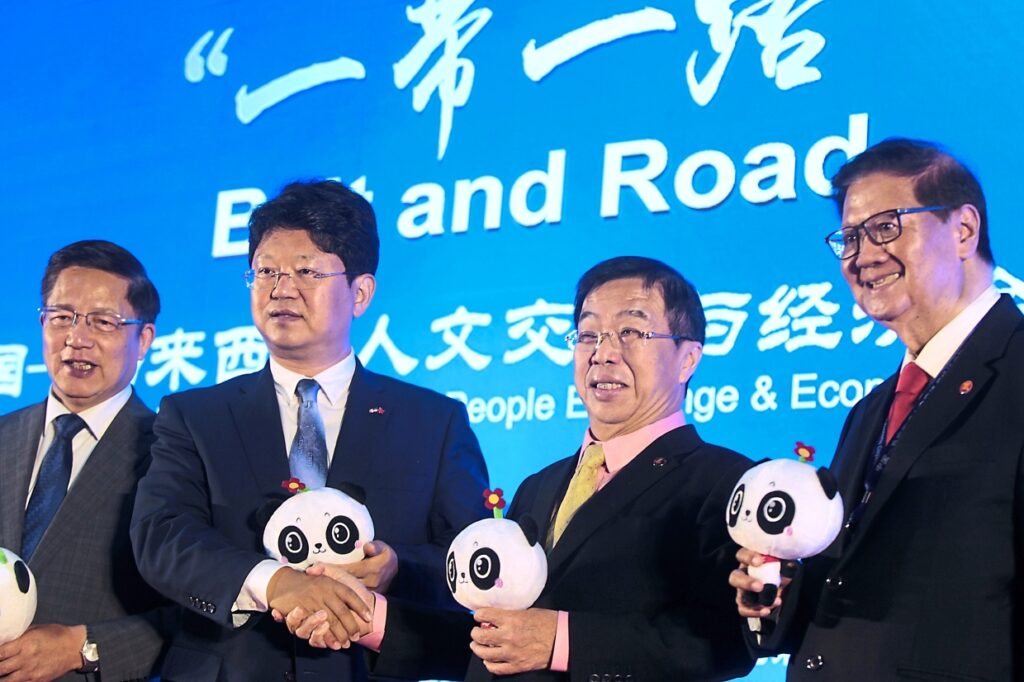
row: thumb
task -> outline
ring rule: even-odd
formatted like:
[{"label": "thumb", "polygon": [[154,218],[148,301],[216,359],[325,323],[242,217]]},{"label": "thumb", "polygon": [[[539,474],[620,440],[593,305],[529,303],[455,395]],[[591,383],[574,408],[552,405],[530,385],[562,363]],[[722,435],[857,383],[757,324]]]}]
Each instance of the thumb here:
[{"label": "thumb", "polygon": [[376,541],[370,541],[365,543],[364,543],[362,548],[366,557],[373,557],[383,553],[385,548],[384,544]]},{"label": "thumb", "polygon": [[319,576],[324,574],[326,569],[325,565],[320,563],[315,563],[306,569],[306,574],[312,576]]}]

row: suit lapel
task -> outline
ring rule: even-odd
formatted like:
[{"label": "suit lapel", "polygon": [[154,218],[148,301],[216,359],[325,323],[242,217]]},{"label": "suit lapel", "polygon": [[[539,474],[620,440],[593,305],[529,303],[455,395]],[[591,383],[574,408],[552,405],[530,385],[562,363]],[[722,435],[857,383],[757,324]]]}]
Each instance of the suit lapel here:
[{"label": "suit lapel", "polygon": [[[333,487],[345,481],[356,482],[369,480],[372,475],[370,467],[374,459],[374,452],[394,411],[400,407],[388,401],[383,386],[376,375],[366,370],[357,359],[355,371],[350,386],[341,427],[328,473],[327,485]],[[416,434],[406,434],[410,443],[415,443]]]},{"label": "suit lapel", "polygon": [[280,484],[290,477],[287,450],[285,445],[280,413],[272,375],[268,364],[262,371],[251,377],[251,381],[240,382],[238,399],[231,401],[229,407],[249,465],[261,493],[272,490],[284,492]]},{"label": "suit lapel", "polygon": [[125,478],[136,478],[141,474],[137,470],[148,461],[148,453],[140,453],[139,448],[149,445],[152,439],[142,440],[143,420],[153,414],[134,394],[118,413],[96,445],[82,469],[71,485],[65,498],[46,530],[31,561],[32,565],[43,565],[68,545],[69,539],[78,533],[84,523],[88,523],[95,500],[111,495],[113,491],[125,490]]},{"label": "suit lapel", "polygon": [[[891,457],[866,508],[849,551],[854,551],[859,542],[915,463],[944,431],[944,427],[954,423],[986,393],[986,386],[997,376],[991,363],[1004,355],[1011,335],[1021,321],[1021,316],[1009,298],[1004,295],[965,341],[963,346],[925,400],[906,423],[893,447]],[[961,392],[960,387],[967,381],[971,381],[971,391]],[[881,427],[873,435],[877,438]]]},{"label": "suit lapel", "polygon": [[44,402],[5,420],[0,430],[0,441],[3,445],[3,453],[0,457],[0,481],[2,485],[0,499],[0,546],[7,547],[18,553],[21,547],[24,518],[32,469],[39,446],[39,442],[44,426],[46,403]]},{"label": "suit lapel", "polygon": [[[548,556],[549,584],[561,568],[589,538],[606,523],[622,514],[623,510],[646,491],[679,466],[685,457],[700,445],[701,441],[693,427],[682,427],[663,435],[638,455],[609,482],[583,505],[569,523],[560,539]],[[552,510],[560,501],[560,496],[552,505]]]}]

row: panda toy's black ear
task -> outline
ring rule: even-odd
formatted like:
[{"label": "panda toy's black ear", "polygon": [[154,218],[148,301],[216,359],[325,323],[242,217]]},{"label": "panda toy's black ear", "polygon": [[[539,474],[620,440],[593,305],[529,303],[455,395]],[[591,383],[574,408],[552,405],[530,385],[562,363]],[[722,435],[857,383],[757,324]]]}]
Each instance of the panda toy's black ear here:
[{"label": "panda toy's black ear", "polygon": [[823,490],[825,493],[828,499],[833,499],[838,491],[838,483],[831,471],[823,467],[817,469],[817,475]]},{"label": "panda toy's black ear", "polygon": [[529,514],[524,514],[517,519],[517,522],[521,529],[529,545],[536,545],[539,539],[539,529],[535,520]]},{"label": "panda toy's black ear", "polygon": [[365,506],[366,496],[365,489],[357,484],[349,482],[341,482],[336,488],[361,504]]},{"label": "panda toy's black ear", "polygon": [[22,594],[27,594],[31,586],[31,574],[26,564],[23,561],[19,560],[14,563],[13,569],[18,589]]},{"label": "panda toy's black ear", "polygon": [[282,495],[273,495],[256,509],[250,517],[250,526],[255,530],[262,533],[270,519],[280,506],[289,498]]}]

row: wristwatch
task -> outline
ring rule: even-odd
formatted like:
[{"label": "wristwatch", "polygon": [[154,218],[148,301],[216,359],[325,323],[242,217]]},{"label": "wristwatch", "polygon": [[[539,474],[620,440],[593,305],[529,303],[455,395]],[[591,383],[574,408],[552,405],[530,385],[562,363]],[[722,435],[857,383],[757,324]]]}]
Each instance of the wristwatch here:
[{"label": "wristwatch", "polygon": [[100,666],[99,659],[99,655],[97,643],[91,640],[88,630],[86,632],[86,638],[80,652],[83,664],[79,671],[82,673],[95,673],[99,671]]}]

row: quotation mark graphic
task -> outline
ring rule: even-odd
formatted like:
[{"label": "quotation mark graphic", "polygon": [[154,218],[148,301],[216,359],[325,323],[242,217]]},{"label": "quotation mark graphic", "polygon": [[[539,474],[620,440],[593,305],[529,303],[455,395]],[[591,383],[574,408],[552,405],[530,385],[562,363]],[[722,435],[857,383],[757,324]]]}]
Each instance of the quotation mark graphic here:
[{"label": "quotation mark graphic", "polygon": [[215,32],[211,30],[207,31],[190,49],[185,58],[184,71],[185,79],[192,83],[197,83],[203,80],[207,71],[213,76],[220,77],[226,72],[228,57],[223,51],[233,32],[233,28],[228,28],[222,32],[214,43],[207,56],[203,57],[202,52],[213,37]]}]

